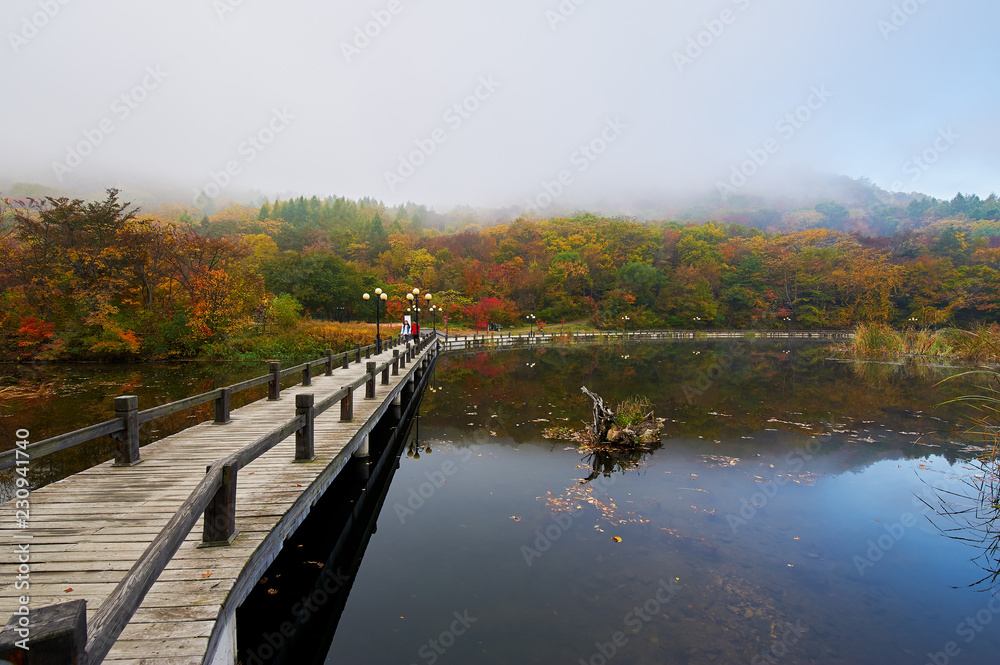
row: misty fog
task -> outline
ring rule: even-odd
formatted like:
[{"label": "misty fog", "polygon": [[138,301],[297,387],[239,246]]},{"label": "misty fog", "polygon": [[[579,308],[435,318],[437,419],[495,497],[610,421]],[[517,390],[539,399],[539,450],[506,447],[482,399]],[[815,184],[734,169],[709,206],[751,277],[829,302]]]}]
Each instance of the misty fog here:
[{"label": "misty fog", "polygon": [[329,3],[250,0],[176,0],[166,4],[116,0],[6,0],[0,12],[3,27],[0,190],[16,182],[38,183],[68,192],[90,193],[110,186],[198,206],[213,198],[249,201],[293,194],[371,197],[392,205],[412,200],[445,210],[460,203],[541,213],[576,206],[640,213],[668,202],[769,190],[788,194],[813,172],[869,178],[882,189],[951,198],[958,191],[989,195],[999,180],[996,75],[1000,53],[993,31],[1000,5],[985,0],[946,3],[941,0],[736,0],[688,1],[508,0],[502,3],[395,0]]}]

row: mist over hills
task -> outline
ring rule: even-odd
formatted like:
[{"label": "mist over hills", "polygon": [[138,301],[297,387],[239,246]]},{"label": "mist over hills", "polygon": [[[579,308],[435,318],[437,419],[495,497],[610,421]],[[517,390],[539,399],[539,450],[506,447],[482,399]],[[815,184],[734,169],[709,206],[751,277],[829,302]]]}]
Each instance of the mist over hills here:
[{"label": "mist over hills", "polygon": [[[919,231],[933,226],[958,225],[981,235],[1000,235],[1000,204],[994,192],[984,198],[977,194],[956,193],[955,197],[946,201],[918,192],[889,192],[868,179],[811,172],[787,174],[778,182],[771,180],[729,196],[717,190],[674,195],[651,193],[597,200],[587,207],[563,207],[556,202],[543,209],[529,209],[524,205],[491,208],[457,205],[444,212],[414,201],[393,207],[371,197],[358,200],[383,210],[403,210],[409,219],[417,213],[427,229],[449,233],[473,226],[492,226],[521,218],[536,219],[570,217],[585,213],[611,218],[624,218],[639,222],[676,222],[698,224],[710,221],[739,224],[771,233],[793,232],[815,228],[872,236],[890,236],[900,231]],[[213,217],[235,204],[256,207],[279,200],[335,199],[337,195],[290,192],[268,195],[258,192],[233,192],[233,198],[206,200],[202,206],[194,205],[189,194],[181,189],[147,184],[118,185],[123,197],[147,213],[157,212],[174,219],[186,212],[185,218]],[[33,183],[0,181],[0,196],[12,199],[58,197],[98,200],[104,197],[104,188],[82,189],[59,188]]]}]

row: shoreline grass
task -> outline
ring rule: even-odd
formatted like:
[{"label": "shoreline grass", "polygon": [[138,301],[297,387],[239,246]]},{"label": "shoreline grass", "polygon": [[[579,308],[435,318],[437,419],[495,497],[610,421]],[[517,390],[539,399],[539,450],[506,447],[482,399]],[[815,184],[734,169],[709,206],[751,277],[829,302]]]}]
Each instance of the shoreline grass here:
[{"label": "shoreline grass", "polygon": [[861,324],[856,328],[854,339],[846,349],[861,359],[881,359],[893,357],[915,357],[946,360],[954,360],[986,364],[1000,364],[1000,324],[979,325],[970,330],[961,330],[957,328],[948,328],[937,330],[897,330],[885,324]]}]

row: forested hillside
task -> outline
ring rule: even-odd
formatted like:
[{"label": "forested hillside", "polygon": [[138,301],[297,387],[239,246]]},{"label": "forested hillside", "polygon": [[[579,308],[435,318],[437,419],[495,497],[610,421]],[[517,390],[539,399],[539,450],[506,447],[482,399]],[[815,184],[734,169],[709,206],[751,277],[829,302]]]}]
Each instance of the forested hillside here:
[{"label": "forested hillside", "polygon": [[405,293],[416,287],[435,296],[433,302],[456,324],[516,324],[529,313],[546,323],[589,318],[599,327],[620,327],[626,315],[632,327],[829,328],[876,322],[922,327],[996,320],[1000,306],[1000,231],[996,227],[997,200],[960,195],[950,203],[918,198],[890,209],[914,223],[887,238],[818,228],[818,218],[844,223],[853,213],[834,201],[796,214],[804,221],[797,231],[775,232],[752,220],[693,223],[604,218],[589,214],[541,221],[521,218],[486,227],[443,217],[416,205],[388,208],[374,200],[300,198],[251,206],[233,205],[208,217],[180,205],[142,211],[120,200],[115,189],[102,200],[7,198],[0,210],[0,330],[7,355],[24,359],[178,357],[219,355],[238,340],[293,328],[302,314],[317,319],[374,321],[374,306],[361,298],[379,286],[389,294],[388,317],[398,321],[405,308]]}]

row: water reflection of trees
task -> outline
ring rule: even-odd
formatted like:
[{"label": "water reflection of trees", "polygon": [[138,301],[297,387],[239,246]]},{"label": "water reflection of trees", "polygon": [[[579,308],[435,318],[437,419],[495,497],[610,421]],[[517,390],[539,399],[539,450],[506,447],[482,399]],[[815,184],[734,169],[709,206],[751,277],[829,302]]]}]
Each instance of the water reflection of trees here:
[{"label": "water reflection of trees", "polygon": [[[438,380],[450,389],[437,396],[439,413],[453,413],[455,426],[469,426],[463,411],[476,411],[498,437],[520,442],[533,440],[539,428],[562,423],[573,427],[589,418],[590,401],[578,392],[581,382],[613,402],[634,393],[649,396],[659,414],[667,418],[665,434],[670,438],[732,439],[770,428],[786,428],[772,419],[810,423],[830,422],[836,414],[837,422],[872,421],[891,430],[912,430],[913,412],[920,412],[956,393],[956,387],[935,385],[942,377],[939,368],[892,366],[834,361],[829,346],[809,343],[724,341],[617,347],[582,346],[448,356],[442,360]],[[707,385],[698,378],[717,362],[725,371],[712,373]],[[700,386],[697,393],[685,393],[684,386]],[[928,422],[927,426],[938,430],[947,425]],[[927,453],[914,448],[914,457]],[[945,409],[934,415],[948,417]]]}]

